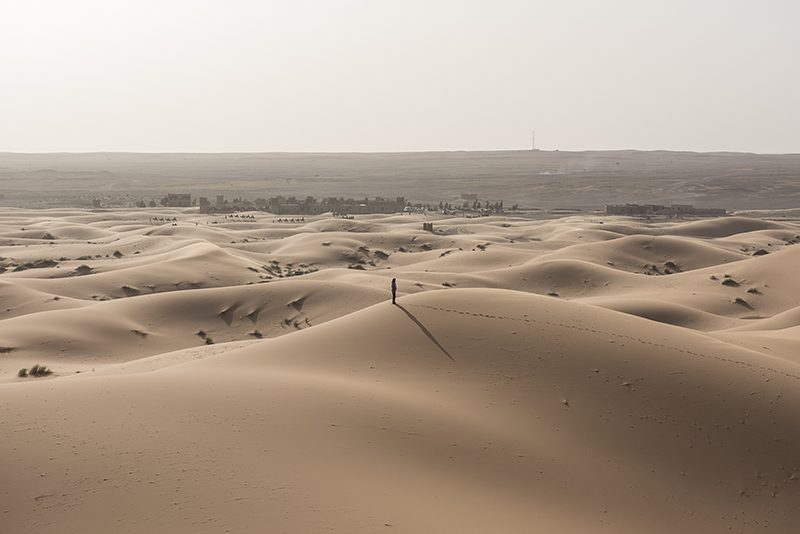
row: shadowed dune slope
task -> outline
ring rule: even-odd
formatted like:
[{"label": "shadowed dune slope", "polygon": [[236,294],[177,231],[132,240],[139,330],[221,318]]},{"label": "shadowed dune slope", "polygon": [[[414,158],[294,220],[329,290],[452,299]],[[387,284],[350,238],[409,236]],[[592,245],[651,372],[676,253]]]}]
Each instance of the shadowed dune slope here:
[{"label": "shadowed dune slope", "polygon": [[687,306],[653,299],[629,299],[612,297],[608,299],[596,298],[589,301],[593,305],[659,322],[699,331],[707,331],[718,330],[734,324],[741,324],[734,319],[713,314]]},{"label": "shadowed dune slope", "polygon": [[670,236],[637,236],[623,237],[615,240],[583,245],[572,245],[544,255],[541,259],[558,259],[563,258],[582,259],[600,264],[612,265],[616,268],[632,272],[656,271],[661,274],[665,271],[677,272],[688,271],[724,263],[739,261],[745,258],[743,254],[728,251],[711,243]]},{"label": "shadowed dune slope", "polygon": [[779,223],[759,219],[740,217],[727,217],[687,222],[674,226],[665,230],[665,233],[681,236],[701,238],[714,238],[729,237],[737,234],[741,234],[763,230],[782,229],[787,227]]}]

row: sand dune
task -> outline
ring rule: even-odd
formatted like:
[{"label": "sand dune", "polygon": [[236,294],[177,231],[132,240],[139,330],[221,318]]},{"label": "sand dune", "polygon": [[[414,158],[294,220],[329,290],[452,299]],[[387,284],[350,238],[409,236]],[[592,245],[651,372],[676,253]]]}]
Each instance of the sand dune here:
[{"label": "sand dune", "polygon": [[[501,216],[475,219],[411,216],[371,216],[345,222],[325,214],[290,226],[258,213],[256,223],[212,223],[210,217],[176,211],[177,225],[151,226],[148,211],[97,215],[77,210],[40,211],[8,210],[0,214],[0,393],[2,508],[0,527],[4,532],[314,532],[330,530],[353,532],[794,532],[800,516],[800,431],[794,423],[800,404],[800,291],[794,272],[800,223],[739,217],[694,221],[583,217],[543,220]],[[55,371],[47,377],[17,377],[17,370],[39,363]],[[390,304],[389,282],[398,278],[398,306]],[[435,222],[434,233],[421,231],[423,220]]]}]

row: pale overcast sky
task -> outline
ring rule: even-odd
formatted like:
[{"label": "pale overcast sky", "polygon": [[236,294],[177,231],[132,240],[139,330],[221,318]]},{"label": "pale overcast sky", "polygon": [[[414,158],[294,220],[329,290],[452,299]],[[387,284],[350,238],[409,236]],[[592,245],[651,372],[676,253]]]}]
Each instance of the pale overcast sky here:
[{"label": "pale overcast sky", "polygon": [[72,1],[0,0],[0,152],[79,152],[102,151],[159,152],[353,152],[530,149],[533,130],[537,147],[546,150],[649,149],[775,153],[800,152],[800,3],[796,0],[495,0],[491,1],[409,0],[390,2],[379,0]]}]

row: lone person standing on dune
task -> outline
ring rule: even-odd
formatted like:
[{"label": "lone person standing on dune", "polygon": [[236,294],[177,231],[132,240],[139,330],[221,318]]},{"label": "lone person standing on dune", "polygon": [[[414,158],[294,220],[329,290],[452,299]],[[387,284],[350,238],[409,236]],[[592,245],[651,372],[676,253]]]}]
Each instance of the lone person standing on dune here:
[{"label": "lone person standing on dune", "polygon": [[392,299],[392,303],[395,304],[396,302],[396,293],[397,287],[396,282],[396,278],[393,278],[391,283]]}]

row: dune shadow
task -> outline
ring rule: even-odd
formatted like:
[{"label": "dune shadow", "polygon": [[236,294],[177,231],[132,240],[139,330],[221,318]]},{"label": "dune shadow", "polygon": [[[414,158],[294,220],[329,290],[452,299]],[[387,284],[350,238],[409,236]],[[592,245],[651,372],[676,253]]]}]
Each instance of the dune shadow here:
[{"label": "dune shadow", "polygon": [[140,294],[140,290],[134,287],[126,285],[122,286],[123,293],[125,293],[126,297],[130,297],[135,296]]},{"label": "dune shadow", "polygon": [[423,332],[451,361],[456,362],[453,358],[447,351],[436,339],[430,331],[413,315],[400,304],[395,303],[394,305],[403,311]]},{"label": "dune shadow", "polygon": [[234,313],[238,306],[239,305],[235,304],[230,307],[224,310],[219,314],[227,326],[231,326],[233,319]]},{"label": "dune shadow", "polygon": [[296,299],[288,304],[288,306],[294,307],[298,312],[302,310],[306,297],[301,297],[297,299]]}]

